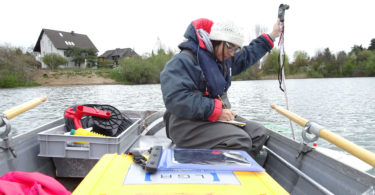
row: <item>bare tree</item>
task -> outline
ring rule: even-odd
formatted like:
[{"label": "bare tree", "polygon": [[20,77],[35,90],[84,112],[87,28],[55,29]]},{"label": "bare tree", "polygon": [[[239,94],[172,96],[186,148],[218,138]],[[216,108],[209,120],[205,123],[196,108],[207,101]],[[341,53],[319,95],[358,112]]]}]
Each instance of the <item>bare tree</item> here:
[{"label": "bare tree", "polygon": [[268,30],[268,28],[259,24],[258,24],[256,25],[255,26],[255,32],[254,30],[255,34],[255,37],[257,37],[261,35],[262,33],[266,33]]},{"label": "bare tree", "polygon": [[[255,35],[255,39],[256,38],[262,34],[267,32],[268,30],[268,28],[259,24],[256,24],[255,27],[254,31]],[[259,68],[257,69],[261,69],[262,67],[262,63],[266,58],[268,54],[267,54],[262,58],[255,64],[253,65],[257,67]]]}]

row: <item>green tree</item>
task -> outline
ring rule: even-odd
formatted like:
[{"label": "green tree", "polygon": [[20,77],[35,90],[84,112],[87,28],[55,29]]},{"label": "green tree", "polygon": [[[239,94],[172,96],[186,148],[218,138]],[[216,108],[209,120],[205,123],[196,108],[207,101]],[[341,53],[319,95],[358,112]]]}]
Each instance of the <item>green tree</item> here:
[{"label": "green tree", "polygon": [[329,48],[325,48],[324,53],[323,51],[325,69],[326,74],[324,76],[328,77],[337,76],[339,71],[337,65],[335,55],[333,54],[332,53]]},{"label": "green tree", "polygon": [[369,50],[375,51],[375,37],[373,40],[372,38],[370,45],[368,49]]},{"label": "green tree", "polygon": [[343,66],[343,75],[346,76],[353,76],[353,73],[356,67],[355,58],[354,60],[353,56],[350,56],[345,62]]},{"label": "green tree", "polygon": [[323,77],[336,76],[338,73],[338,69],[336,61],[335,55],[333,55],[329,49],[330,48],[325,48],[324,51],[318,51],[315,56],[311,59],[311,65],[312,65],[310,70],[309,75],[315,77]]},{"label": "green tree", "polygon": [[367,76],[375,76],[375,51],[373,51],[367,50],[368,54],[366,61],[363,62],[364,70],[364,75]]},{"label": "green tree", "polygon": [[341,51],[337,54],[336,58],[336,62],[338,69],[338,75],[341,76],[343,75],[343,68],[344,64],[348,58],[348,57],[345,51]]},{"label": "green tree", "polygon": [[85,63],[85,59],[89,67],[95,66],[97,62],[97,54],[94,49],[90,48],[71,47],[69,47],[66,52],[66,54],[67,56],[72,58],[72,61],[76,64],[74,65],[80,67],[81,65],[81,64]]},{"label": "green tree", "polygon": [[[265,57],[263,67],[262,65],[262,70],[263,70],[265,74],[278,74],[280,68],[279,57],[279,53],[280,53],[278,49],[272,49],[272,51]],[[284,57],[284,71],[286,75],[289,74],[289,66],[288,57],[286,54]]]},{"label": "green tree", "polygon": [[290,70],[291,68],[291,73],[296,73],[305,72],[307,67],[309,66],[310,62],[310,60],[308,54],[304,51],[297,51],[294,53],[294,57],[295,61],[291,64]]},{"label": "green tree", "polygon": [[67,64],[68,62],[68,60],[56,53],[49,53],[51,54],[46,54],[42,59],[42,60],[51,70],[55,69],[60,65]]},{"label": "green tree", "polygon": [[369,50],[362,50],[356,55],[355,60],[355,64],[356,68],[353,71],[353,76],[366,76],[366,65],[369,64],[374,63],[370,61],[373,54],[373,52]]},{"label": "green tree", "polygon": [[351,55],[352,54],[357,54],[361,51],[364,50],[363,46],[361,45],[354,45],[351,50],[349,54]]}]

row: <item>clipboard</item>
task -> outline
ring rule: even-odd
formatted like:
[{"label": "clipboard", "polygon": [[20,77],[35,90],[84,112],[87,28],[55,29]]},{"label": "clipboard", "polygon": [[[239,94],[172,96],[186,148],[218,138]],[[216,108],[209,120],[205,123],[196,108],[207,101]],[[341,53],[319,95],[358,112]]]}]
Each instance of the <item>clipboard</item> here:
[{"label": "clipboard", "polygon": [[191,170],[214,171],[244,171],[261,172],[265,170],[248,154],[244,151],[240,150],[226,150],[204,149],[194,149],[172,148],[164,149],[158,166],[158,170]]},{"label": "clipboard", "polygon": [[242,127],[246,126],[246,123],[233,120],[229,121],[219,120],[216,121],[219,122],[220,122],[234,125]]}]

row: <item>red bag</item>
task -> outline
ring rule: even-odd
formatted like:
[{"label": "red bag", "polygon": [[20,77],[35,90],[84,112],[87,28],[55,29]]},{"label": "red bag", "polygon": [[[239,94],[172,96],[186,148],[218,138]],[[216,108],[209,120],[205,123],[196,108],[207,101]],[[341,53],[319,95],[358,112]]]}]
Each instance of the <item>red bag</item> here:
[{"label": "red bag", "polygon": [[9,172],[0,177],[0,195],[15,195],[13,194],[21,195],[56,195],[69,195],[72,193],[66,189],[62,184],[52,177],[43,174],[38,172],[29,172],[15,171],[13,172]]}]

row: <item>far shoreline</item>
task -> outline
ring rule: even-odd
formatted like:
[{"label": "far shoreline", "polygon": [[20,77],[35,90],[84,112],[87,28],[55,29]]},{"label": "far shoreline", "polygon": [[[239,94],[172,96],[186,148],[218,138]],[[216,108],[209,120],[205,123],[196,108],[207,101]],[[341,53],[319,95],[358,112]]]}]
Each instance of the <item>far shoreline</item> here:
[{"label": "far shoreline", "polygon": [[[41,86],[52,87],[57,86],[55,87],[86,85],[137,85],[133,84],[124,82],[120,82],[105,76],[96,74],[94,71],[87,74],[72,74],[68,71],[64,73],[64,70],[33,70],[29,72],[29,73],[33,82],[38,84],[34,86]],[[308,77],[306,73],[297,73],[299,74],[287,75],[285,79],[317,79],[313,77]],[[278,80],[278,74],[268,74],[270,75],[265,75],[257,79],[249,79],[252,80]],[[348,78],[346,77],[328,77],[331,78]],[[246,81],[244,80],[231,80],[234,81]],[[18,86],[21,87],[31,87],[29,86]]]},{"label": "far shoreline", "polygon": [[[41,86],[66,86],[87,85],[132,85],[127,83],[118,82],[112,79],[99,76],[95,75],[86,76],[74,75],[76,76],[72,76],[66,77],[68,76],[50,77],[44,77],[34,78],[34,81],[38,83],[40,87]],[[303,74],[299,74],[295,75],[290,75],[285,79],[305,79],[310,78]],[[277,75],[268,75],[264,76],[259,79],[252,79],[255,80],[276,80],[278,79]],[[245,81],[243,80],[232,80],[235,81]]]}]

